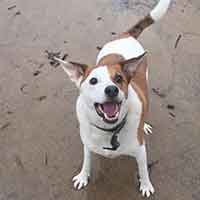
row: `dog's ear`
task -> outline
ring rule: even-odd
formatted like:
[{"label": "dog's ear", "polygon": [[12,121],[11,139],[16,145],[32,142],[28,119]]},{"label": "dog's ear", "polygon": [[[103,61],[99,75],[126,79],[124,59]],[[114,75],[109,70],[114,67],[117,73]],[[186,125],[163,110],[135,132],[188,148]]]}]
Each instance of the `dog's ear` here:
[{"label": "dog's ear", "polygon": [[126,76],[129,82],[131,79],[137,71],[142,63],[144,59],[144,57],[146,54],[146,52],[138,57],[127,60],[125,60],[119,63],[121,65],[122,69],[122,70]]},{"label": "dog's ear", "polygon": [[79,87],[81,82],[88,67],[88,65],[84,64],[82,64],[74,62],[68,62],[55,57],[54,59],[60,63],[63,69],[68,75],[71,80]]}]

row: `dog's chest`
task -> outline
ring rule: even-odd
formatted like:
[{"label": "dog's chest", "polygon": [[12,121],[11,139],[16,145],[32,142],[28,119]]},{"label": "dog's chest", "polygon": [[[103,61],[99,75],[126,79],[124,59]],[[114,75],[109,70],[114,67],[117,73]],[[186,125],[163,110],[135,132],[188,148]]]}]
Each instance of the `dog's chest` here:
[{"label": "dog's chest", "polygon": [[91,151],[106,157],[113,158],[122,155],[131,155],[136,151],[140,144],[139,145],[138,138],[138,128],[140,121],[140,116],[138,115],[129,115],[129,117],[125,126],[118,134],[118,141],[120,145],[118,149],[114,151],[110,150],[106,150],[105,148],[111,148],[111,139],[113,135],[113,133],[101,131],[101,130],[96,129],[96,127],[89,126],[83,126],[80,128],[84,128],[81,131],[81,137],[83,144],[87,146]]},{"label": "dog's chest", "polygon": [[127,122],[126,126],[119,132],[118,137],[118,141],[120,145],[118,149],[114,151],[105,149],[106,148],[111,148],[111,140],[113,133],[108,132],[104,132],[96,129],[96,127],[90,127],[89,131],[84,131],[85,134],[81,136],[83,143],[92,151],[96,153],[106,157],[113,158],[122,155],[128,155],[132,152],[133,152],[135,147],[138,146],[137,135],[137,126],[138,124],[135,120],[135,127],[131,126],[130,128],[130,122]]}]

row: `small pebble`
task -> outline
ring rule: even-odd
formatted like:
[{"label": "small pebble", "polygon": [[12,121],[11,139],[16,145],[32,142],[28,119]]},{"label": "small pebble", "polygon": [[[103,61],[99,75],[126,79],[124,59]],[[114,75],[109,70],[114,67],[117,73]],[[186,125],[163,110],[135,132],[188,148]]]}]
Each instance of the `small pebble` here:
[{"label": "small pebble", "polygon": [[168,104],[167,107],[168,109],[173,110],[175,109],[175,106],[170,104]]}]

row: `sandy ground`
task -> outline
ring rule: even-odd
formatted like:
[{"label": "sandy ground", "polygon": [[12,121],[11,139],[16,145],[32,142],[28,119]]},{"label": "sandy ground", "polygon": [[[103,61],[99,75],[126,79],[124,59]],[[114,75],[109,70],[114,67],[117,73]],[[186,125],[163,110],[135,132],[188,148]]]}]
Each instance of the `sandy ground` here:
[{"label": "sandy ground", "polygon": [[[78,94],[77,90],[60,68],[51,66],[45,56],[45,50],[54,51],[60,51],[69,55],[67,59],[93,64],[99,47],[114,37],[114,34],[125,30],[148,12],[156,2],[152,0],[100,0],[61,0],[57,1],[41,0],[36,1],[20,0],[0,0],[0,200],[90,200],[143,199],[138,191],[137,172],[136,164],[134,159],[123,157],[111,160],[94,155],[93,160],[93,176],[87,189],[77,192],[72,187],[71,178],[79,171],[82,160],[82,146],[79,136],[78,124],[75,112],[75,101]],[[200,196],[200,100],[200,25],[200,0],[174,0],[166,17],[160,22],[145,31],[140,40],[149,53],[150,73],[150,92],[151,106],[149,120],[154,127],[152,136],[147,137],[147,143],[149,163],[154,163],[151,169],[151,178],[156,190],[155,194],[149,199],[160,200],[199,200]]]}]

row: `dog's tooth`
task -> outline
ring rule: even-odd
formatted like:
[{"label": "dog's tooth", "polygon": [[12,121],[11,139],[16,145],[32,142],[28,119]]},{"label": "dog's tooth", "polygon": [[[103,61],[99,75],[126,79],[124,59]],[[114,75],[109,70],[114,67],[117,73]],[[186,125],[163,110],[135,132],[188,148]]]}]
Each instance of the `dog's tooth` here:
[{"label": "dog's tooth", "polygon": [[98,107],[101,112],[103,112],[102,108],[100,104],[98,104]]},{"label": "dog's tooth", "polygon": [[115,113],[116,112],[118,111],[119,105],[117,105],[115,109]]},{"label": "dog's tooth", "polygon": [[109,119],[109,118],[105,112],[104,114],[105,117],[108,121]]},{"label": "dog's tooth", "polygon": [[105,116],[107,120],[111,120],[113,118],[109,118],[105,112]]}]

